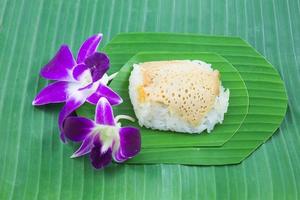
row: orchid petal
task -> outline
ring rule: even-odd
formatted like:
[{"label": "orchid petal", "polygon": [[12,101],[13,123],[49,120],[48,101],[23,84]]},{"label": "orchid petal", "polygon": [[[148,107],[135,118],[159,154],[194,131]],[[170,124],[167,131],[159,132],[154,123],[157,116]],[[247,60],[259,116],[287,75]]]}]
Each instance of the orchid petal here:
[{"label": "orchid petal", "polygon": [[110,104],[106,98],[102,97],[101,97],[96,106],[95,121],[97,124],[108,125],[114,126],[115,124],[115,122],[112,108]]},{"label": "orchid petal", "polygon": [[118,163],[121,163],[129,159],[121,155],[119,151],[117,151],[113,156],[114,161]]},{"label": "orchid petal", "polygon": [[110,147],[106,152],[102,152],[101,150],[102,146],[99,135],[96,135],[94,138],[94,143],[93,141],[94,146],[91,151],[90,154],[90,158],[93,166],[97,169],[103,168],[104,167],[111,163],[112,159],[112,150]]},{"label": "orchid petal", "polygon": [[90,68],[92,75],[93,80],[94,82],[102,78],[102,77],[106,72],[109,69],[110,63],[108,56],[104,53],[94,52],[96,53],[94,53],[85,59],[85,64]]},{"label": "orchid petal", "polygon": [[94,136],[95,135],[91,134],[87,136],[83,141],[80,147],[75,151],[71,157],[72,158],[74,158],[82,156],[91,152],[93,142],[93,138]]},{"label": "orchid petal", "polygon": [[132,127],[122,127],[119,132],[120,140],[120,145],[119,149],[116,153],[114,157],[117,162],[123,162],[123,161],[128,159],[131,158],[139,153],[141,149],[141,138],[140,134],[139,129]]},{"label": "orchid petal", "polygon": [[53,80],[66,81],[71,81],[72,77],[70,76],[70,72],[71,70],[76,64],[71,51],[67,45],[62,45],[52,60],[47,64],[43,67],[40,73],[41,76],[47,79]]},{"label": "orchid petal", "polygon": [[68,87],[68,82],[63,81],[59,81],[50,84],[41,90],[35,98],[32,103],[32,105],[43,105],[51,103],[58,103],[65,102],[67,98],[67,93],[66,91]]},{"label": "orchid petal", "polygon": [[60,137],[63,142],[66,142],[65,134],[64,133],[63,126],[65,119],[69,116],[78,108],[85,102],[85,99],[76,100],[74,99],[69,99],[64,106],[59,114],[58,122],[61,133]]},{"label": "orchid petal", "polygon": [[92,95],[87,98],[87,102],[91,103],[92,104],[96,105],[99,100],[101,97],[105,97],[109,102],[112,105],[118,105],[122,103],[123,101],[121,97],[115,92],[112,89],[105,85],[101,83],[100,83],[97,89]]},{"label": "orchid petal", "polygon": [[83,43],[78,52],[77,59],[77,63],[81,63],[84,62],[85,59],[96,51],[98,46],[102,39],[103,34],[101,33],[94,35],[89,38]]},{"label": "orchid petal", "polygon": [[72,74],[74,79],[81,82],[85,81],[90,83],[92,82],[92,78],[90,69],[84,64],[78,64],[78,65],[74,67],[73,74]]},{"label": "orchid petal", "polygon": [[71,140],[76,142],[83,141],[87,136],[88,135],[92,133],[93,129],[95,126],[94,122],[92,120],[82,117],[70,117],[66,118],[63,124],[63,131],[67,138]]}]

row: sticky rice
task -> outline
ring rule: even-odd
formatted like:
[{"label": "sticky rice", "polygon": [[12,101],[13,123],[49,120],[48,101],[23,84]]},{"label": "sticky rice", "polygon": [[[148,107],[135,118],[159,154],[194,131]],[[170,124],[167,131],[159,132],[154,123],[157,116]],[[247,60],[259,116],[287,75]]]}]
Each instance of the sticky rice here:
[{"label": "sticky rice", "polygon": [[156,61],[134,64],[129,80],[129,93],[131,102],[136,116],[140,125],[149,128],[161,130],[168,130],[187,133],[200,133],[204,131],[211,132],[217,123],[222,123],[224,119],[224,115],[227,111],[229,103],[229,89],[225,89],[221,84],[219,71],[212,69],[210,64],[197,60],[192,61],[186,60],[174,60],[170,61]]}]

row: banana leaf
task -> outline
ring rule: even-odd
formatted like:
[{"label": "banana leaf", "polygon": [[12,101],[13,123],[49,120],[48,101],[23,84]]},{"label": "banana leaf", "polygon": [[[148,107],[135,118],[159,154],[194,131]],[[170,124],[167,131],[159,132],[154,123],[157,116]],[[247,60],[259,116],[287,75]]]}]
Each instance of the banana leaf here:
[{"label": "banana leaf", "polygon": [[[241,125],[248,111],[248,93],[245,84],[237,70],[225,59],[213,53],[186,53],[159,52],[161,53],[143,53],[137,54],[128,61],[120,70],[116,78],[112,81],[110,85],[114,90],[120,94],[124,101],[121,105],[114,108],[115,115],[124,114],[131,116],[135,116],[131,102],[130,103],[128,88],[130,72],[134,63],[138,63],[157,60],[187,59],[194,60],[201,60],[212,64],[212,68],[219,70],[221,74],[221,80],[224,87],[230,89],[230,101],[228,111],[225,116],[222,125],[217,125],[211,133],[206,132],[199,134],[178,133],[170,131],[161,131],[140,127],[142,135],[142,148],[167,147],[185,147],[208,146],[221,146],[232,137]],[[77,114],[93,119],[95,107],[90,104],[86,104],[77,110]],[[124,121],[123,124],[139,127],[138,122],[132,123]]]},{"label": "banana leaf", "polygon": [[[103,50],[110,55],[112,62],[112,72],[116,71],[131,57],[137,52],[148,51],[180,51],[184,52],[189,51],[202,51],[211,52],[219,54],[229,61],[239,72],[246,85],[249,96],[249,111],[242,125],[231,139],[221,147],[201,148],[173,148],[163,149],[161,148],[145,149],[137,157],[130,161],[132,163],[168,163],[214,165],[239,163],[251,154],[255,149],[266,141],[275,131],[281,123],[285,114],[287,106],[287,96],[283,82],[275,68],[262,56],[252,47],[248,43],[237,37],[207,36],[202,36],[190,34],[154,33],[127,33],[117,35]],[[176,155],[176,159],[172,157]]]}]

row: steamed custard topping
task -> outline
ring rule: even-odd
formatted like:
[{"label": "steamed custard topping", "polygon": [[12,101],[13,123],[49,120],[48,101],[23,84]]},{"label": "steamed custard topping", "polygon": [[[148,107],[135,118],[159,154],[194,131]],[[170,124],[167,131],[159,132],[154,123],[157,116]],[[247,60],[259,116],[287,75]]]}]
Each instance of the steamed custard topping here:
[{"label": "steamed custard topping", "polygon": [[168,108],[169,112],[175,113],[184,120],[194,126],[196,126],[200,124],[204,116],[210,111],[214,104],[216,98],[219,94],[220,82],[220,76],[218,71],[199,66],[200,64],[192,61],[178,60],[172,61],[156,61],[140,63],[141,70],[143,77],[143,84],[137,88],[138,95],[138,99],[141,103],[146,102],[153,102],[162,104]]}]

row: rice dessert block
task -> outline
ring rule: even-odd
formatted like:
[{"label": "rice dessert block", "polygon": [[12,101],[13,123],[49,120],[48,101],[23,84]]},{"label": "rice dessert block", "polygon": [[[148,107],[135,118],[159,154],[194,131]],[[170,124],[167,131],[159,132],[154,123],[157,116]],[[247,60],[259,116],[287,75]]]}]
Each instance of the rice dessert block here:
[{"label": "rice dessert block", "polygon": [[229,90],[225,90],[222,85],[220,79],[220,74],[218,70],[212,70],[211,65],[201,61],[175,60],[170,61],[156,61],[134,64],[129,81],[129,93],[132,104],[140,125],[149,128],[163,130],[170,130],[179,132],[200,133],[206,129],[209,133],[217,123],[222,123],[224,115],[227,111],[229,99]]}]

